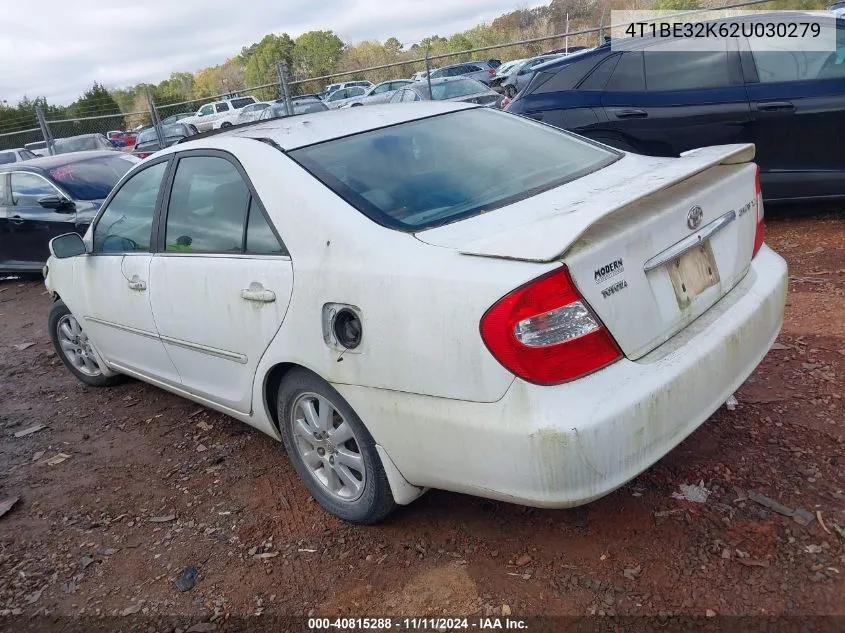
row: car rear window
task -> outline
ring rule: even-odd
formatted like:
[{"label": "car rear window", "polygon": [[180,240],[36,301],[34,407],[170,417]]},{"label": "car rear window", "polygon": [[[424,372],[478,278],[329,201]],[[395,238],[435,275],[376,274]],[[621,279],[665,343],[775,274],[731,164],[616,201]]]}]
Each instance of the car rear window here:
[{"label": "car rear window", "polygon": [[0,164],[8,164],[16,162],[16,155],[12,152],[0,152]]},{"label": "car rear window", "polygon": [[140,160],[127,154],[115,152],[113,156],[100,156],[78,161],[49,170],[49,175],[66,189],[75,200],[98,200],[106,198],[112,189],[126,172]]},{"label": "car rear window", "polygon": [[620,154],[565,132],[519,117],[487,109],[471,109],[405,123],[325,142],[291,151],[289,155],[352,206],[382,225],[408,231],[430,228],[480,214],[538,194],[603,168],[619,158]]},{"label": "car rear window", "polygon": [[238,109],[242,108],[248,105],[255,103],[254,98],[248,97],[250,98],[240,98],[232,99],[231,102],[233,108]]}]

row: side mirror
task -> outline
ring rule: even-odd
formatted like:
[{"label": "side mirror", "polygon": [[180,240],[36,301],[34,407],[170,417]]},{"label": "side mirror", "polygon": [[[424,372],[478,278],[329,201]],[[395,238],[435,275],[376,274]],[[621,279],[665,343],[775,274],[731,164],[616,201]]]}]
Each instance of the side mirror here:
[{"label": "side mirror", "polygon": [[39,205],[45,208],[55,209],[58,212],[65,212],[69,213],[75,211],[75,205],[67,199],[57,195],[47,195],[39,198],[37,201]]},{"label": "side mirror", "polygon": [[86,246],[82,238],[76,233],[67,233],[52,239],[49,244],[49,248],[51,255],[57,259],[61,259],[73,257],[85,254],[87,250]]}]

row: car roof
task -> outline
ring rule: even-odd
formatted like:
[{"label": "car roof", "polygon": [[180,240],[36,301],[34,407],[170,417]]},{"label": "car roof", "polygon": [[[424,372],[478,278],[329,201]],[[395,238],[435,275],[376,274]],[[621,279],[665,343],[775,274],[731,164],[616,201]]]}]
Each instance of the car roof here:
[{"label": "car roof", "polygon": [[359,108],[330,110],[256,122],[232,129],[193,137],[186,143],[169,148],[161,153],[205,146],[212,149],[216,138],[247,138],[273,142],[285,151],[402,123],[456,111],[477,107],[473,104],[461,103],[424,101],[400,106],[386,104]]},{"label": "car roof", "polygon": [[23,163],[2,165],[0,171],[17,171],[28,170],[35,171],[48,170],[96,157],[121,155],[120,153],[107,150],[92,150],[88,151],[73,152],[51,156],[41,157],[29,160]]}]

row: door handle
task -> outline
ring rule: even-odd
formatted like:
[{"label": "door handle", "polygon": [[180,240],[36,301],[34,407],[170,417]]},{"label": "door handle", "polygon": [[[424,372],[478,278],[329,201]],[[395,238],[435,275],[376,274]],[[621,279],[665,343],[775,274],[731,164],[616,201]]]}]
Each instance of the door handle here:
[{"label": "door handle", "polygon": [[20,225],[24,223],[25,219],[18,215],[17,215],[10,217],[10,222],[15,225]]},{"label": "door handle", "polygon": [[130,289],[138,291],[144,291],[147,289],[147,285],[145,281],[141,280],[137,275],[133,275],[133,277],[128,281],[128,285]]},{"label": "door handle", "polygon": [[645,110],[632,108],[627,108],[623,109],[615,110],[613,112],[617,119],[647,118],[648,114]]},{"label": "door handle", "polygon": [[793,103],[788,101],[771,101],[767,102],[758,102],[756,105],[757,109],[764,112],[787,111],[794,111],[795,107]]},{"label": "door handle", "polygon": [[276,296],[274,292],[269,290],[264,289],[263,285],[258,282],[252,282],[248,289],[241,289],[241,298],[248,301],[263,303],[270,303],[275,302]]}]

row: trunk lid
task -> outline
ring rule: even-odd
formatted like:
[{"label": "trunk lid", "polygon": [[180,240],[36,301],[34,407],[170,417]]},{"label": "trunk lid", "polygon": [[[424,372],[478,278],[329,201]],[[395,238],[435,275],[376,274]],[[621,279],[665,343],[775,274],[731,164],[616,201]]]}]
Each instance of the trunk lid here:
[{"label": "trunk lid", "polygon": [[418,240],[459,250],[462,254],[524,261],[565,263],[582,296],[603,322],[628,358],[637,359],[659,346],[714,305],[745,276],[751,261],[757,217],[753,144],[699,148],[674,159],[628,155],[607,168],[569,184],[472,219],[418,233]]}]

